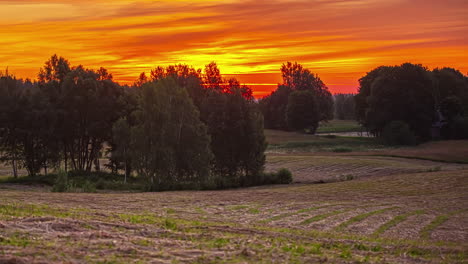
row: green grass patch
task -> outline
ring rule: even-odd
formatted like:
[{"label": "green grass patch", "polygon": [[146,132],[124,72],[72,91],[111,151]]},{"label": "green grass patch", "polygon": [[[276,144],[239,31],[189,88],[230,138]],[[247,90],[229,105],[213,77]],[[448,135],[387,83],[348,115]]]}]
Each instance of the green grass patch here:
[{"label": "green grass patch", "polygon": [[4,218],[19,217],[30,217],[51,216],[61,218],[68,217],[72,215],[72,213],[66,210],[61,210],[49,207],[45,205],[21,204],[5,204],[0,206],[0,217]]},{"label": "green grass patch", "polygon": [[461,210],[463,211],[455,211],[448,214],[442,215],[437,216],[436,218],[423,228],[420,232],[420,237],[423,239],[430,239],[430,236],[431,232],[444,223],[449,220],[450,217],[457,214],[462,212],[466,210]]},{"label": "green grass patch", "polygon": [[309,218],[300,223],[303,224],[310,224],[310,223],[319,221],[332,216],[340,214],[351,210],[349,209],[342,210],[344,209],[340,210],[337,210],[324,214],[317,215],[311,218]]},{"label": "green grass patch", "polygon": [[11,236],[7,237],[0,237],[0,245],[6,246],[10,246],[26,248],[32,244],[33,240],[32,240],[25,234],[15,233]]},{"label": "green grass patch", "polygon": [[379,214],[391,210],[398,208],[399,207],[388,207],[390,208],[386,208],[369,212],[355,216],[356,217],[353,217],[347,221],[344,222],[337,226],[336,230],[338,231],[342,231],[343,230],[350,225],[361,221],[373,215]]},{"label": "green grass patch", "polygon": [[425,212],[422,210],[418,210],[416,211],[415,211],[399,215],[395,216],[394,218],[382,225],[371,235],[376,236],[378,236],[386,231],[391,228],[406,220],[409,217],[415,215],[423,214]]},{"label": "green grass patch", "polygon": [[259,214],[260,212],[260,210],[256,208],[252,208],[247,211],[251,214]]},{"label": "green grass patch", "polygon": [[122,220],[129,223],[134,224],[156,224],[160,223],[160,219],[152,215],[145,214],[141,215],[135,214],[119,214],[118,217]]},{"label": "green grass patch", "polygon": [[275,221],[291,216],[303,213],[305,213],[313,211],[335,205],[337,204],[328,204],[330,205],[316,206],[308,208],[301,209],[297,211],[289,213],[285,213],[277,215],[261,221],[263,223],[267,223]]},{"label": "green grass patch", "polygon": [[132,241],[133,244],[145,247],[149,247],[154,245],[154,242],[150,240],[146,239],[140,239]]},{"label": "green grass patch", "polygon": [[321,122],[316,132],[319,133],[332,133],[351,132],[358,132],[363,131],[363,129],[356,120],[331,120],[331,121],[325,122]]},{"label": "green grass patch", "polygon": [[335,136],[331,137],[325,136],[312,136],[309,141],[295,141],[287,142],[276,144],[271,144],[268,146],[268,150],[284,150],[297,149],[303,151],[323,151],[340,152],[363,151],[368,150],[388,148],[388,147],[381,144],[376,138],[366,137],[351,137]]},{"label": "green grass patch", "polygon": [[213,240],[210,243],[211,247],[214,248],[221,248],[229,244],[230,242],[230,240],[226,238],[217,238]]}]

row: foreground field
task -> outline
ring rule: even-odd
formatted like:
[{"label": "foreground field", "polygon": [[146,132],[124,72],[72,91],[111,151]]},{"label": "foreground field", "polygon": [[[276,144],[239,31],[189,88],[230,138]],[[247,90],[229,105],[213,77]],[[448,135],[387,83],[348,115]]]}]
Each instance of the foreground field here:
[{"label": "foreground field", "polygon": [[326,184],[293,185],[221,191],[190,192],[78,194],[66,194],[50,193],[40,188],[6,185],[1,188],[0,213],[0,263],[66,262],[117,263],[217,263],[221,262],[232,263],[252,262],[271,263],[363,262],[392,263],[464,263],[468,251],[468,197],[468,170],[454,170],[379,176]]},{"label": "foreground field", "polygon": [[[294,173],[294,184],[219,191],[190,191],[155,193],[50,193],[50,187],[6,184],[0,185],[0,263],[323,263],[468,263],[468,166],[465,162],[468,141],[433,142],[410,148],[374,148],[377,144],[372,139],[340,138],[325,138],[286,132],[270,132],[267,139],[279,148],[269,149],[266,170],[275,170],[284,166]],[[347,147],[358,148],[345,153],[330,151],[326,149],[343,148],[342,142],[347,142]],[[355,147],[362,143],[368,147]],[[290,147],[299,142],[298,148]]]}]

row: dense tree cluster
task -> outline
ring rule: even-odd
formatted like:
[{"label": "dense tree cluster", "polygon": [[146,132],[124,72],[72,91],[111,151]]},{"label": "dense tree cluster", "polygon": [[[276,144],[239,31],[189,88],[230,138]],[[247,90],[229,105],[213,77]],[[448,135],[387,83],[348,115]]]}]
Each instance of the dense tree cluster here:
[{"label": "dense tree cluster", "polygon": [[313,74],[310,70],[303,68],[303,66],[297,63],[286,62],[281,68],[283,83],[278,85],[277,90],[273,92],[268,96],[262,99],[260,103],[262,112],[265,119],[265,127],[274,129],[291,130],[306,130],[310,133],[315,133],[319,122],[329,120],[333,118],[333,99],[331,94],[328,89],[318,76]]},{"label": "dense tree cluster", "polygon": [[[205,67],[204,72],[184,65],[169,66],[165,68],[159,67],[152,70],[149,78],[140,78],[136,85],[143,91],[150,89],[147,85],[157,85],[162,81],[172,80],[172,91],[180,88],[186,92],[195,109],[186,111],[196,113],[197,119],[203,125],[186,141],[194,141],[203,139],[206,133],[209,137],[209,150],[198,153],[201,161],[206,159],[201,157],[208,157],[209,164],[200,165],[199,168],[208,168],[210,173],[198,173],[208,177],[198,179],[197,184],[205,184],[218,187],[230,187],[260,184],[269,180],[264,178],[263,169],[265,158],[264,152],[266,148],[266,142],[263,133],[263,118],[254,99],[250,88],[241,84],[235,79],[227,79],[223,78],[216,64],[212,62]],[[181,104],[174,104],[173,115],[184,113]],[[160,93],[159,98],[168,102],[173,99]],[[137,169],[141,166],[137,163],[133,162],[132,166]],[[153,96],[143,95],[140,100]],[[176,165],[177,169],[185,166]],[[194,122],[192,126],[199,126]],[[186,146],[190,146],[191,142],[188,142]],[[146,105],[140,102],[141,107]],[[169,106],[162,108],[168,110]],[[184,124],[190,124],[186,120]],[[183,158],[182,154],[177,156]],[[146,138],[142,134],[141,138]]]},{"label": "dense tree cluster", "polygon": [[[409,129],[419,141],[427,140],[434,136],[434,130],[440,127],[443,138],[468,138],[467,124],[468,106],[468,79],[458,71],[450,68],[436,69],[431,71],[421,65],[406,63],[399,66],[381,66],[371,71],[359,80],[360,84],[359,91],[355,97],[356,115],[359,122],[366,127],[369,131],[377,136],[381,136],[383,131],[393,131],[397,128]],[[396,121],[401,123],[392,123]]]},{"label": "dense tree cluster", "polygon": [[143,72],[133,87],[119,86],[104,67],[96,71],[79,66],[71,66],[66,59],[53,55],[39,72],[37,82],[18,80],[6,73],[0,77],[0,133],[1,161],[12,163],[15,174],[19,167],[25,167],[31,177],[43,170],[45,174],[50,167],[73,171],[89,172],[101,170],[99,158],[107,154],[111,161],[106,165],[114,172],[125,170],[125,180],[135,176],[145,178],[151,190],[162,190],[176,188],[214,188],[244,186],[271,182],[263,172],[266,143],[263,133],[263,118],[251,90],[234,79],[224,79],[215,63],[208,64],[204,71],[183,65],[154,68],[148,77]]},{"label": "dense tree cluster", "polygon": [[86,69],[81,66],[71,67],[65,59],[53,56],[40,71],[38,82],[32,83],[28,81],[16,80],[13,76],[5,75],[0,78],[0,97],[6,102],[1,104],[1,111],[0,121],[1,127],[0,144],[4,158],[27,169],[29,175],[34,176],[43,168],[46,174],[49,167],[56,167],[62,160],[74,170],[91,170],[93,165],[98,165],[97,161],[104,142],[110,140],[112,126],[119,116],[121,106],[118,99],[122,93],[122,88],[112,81],[112,77],[103,69],[96,71]]}]

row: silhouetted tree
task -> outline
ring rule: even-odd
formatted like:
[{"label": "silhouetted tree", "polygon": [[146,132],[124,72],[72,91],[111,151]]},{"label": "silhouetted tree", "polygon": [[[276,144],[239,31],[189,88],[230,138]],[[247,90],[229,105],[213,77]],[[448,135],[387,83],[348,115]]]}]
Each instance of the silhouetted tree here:
[{"label": "silhouetted tree", "polygon": [[388,67],[380,67],[370,72],[364,77],[360,79],[360,86],[358,95],[356,95],[356,104],[358,119],[370,132],[378,136],[380,135],[384,127],[392,121],[399,120],[405,122],[419,139],[428,139],[430,136],[430,130],[435,109],[435,105],[433,93],[433,85],[431,72],[422,66],[406,63],[400,66]]},{"label": "silhouetted tree", "polygon": [[[316,107],[311,107],[308,109],[314,109],[318,112],[310,115],[318,116],[318,121],[325,121],[333,118],[333,99],[331,94],[328,89],[318,76],[313,74],[308,69],[304,69],[301,64],[288,62],[281,66],[281,71],[283,79],[283,84],[278,85],[278,89],[269,96],[263,99],[260,105],[265,118],[266,127],[277,129],[296,129],[288,125],[286,112],[289,102],[290,94],[295,91],[310,91],[315,99]],[[308,126],[313,127],[316,125],[310,123]],[[289,119],[296,119],[289,115]]]},{"label": "silhouetted tree", "polygon": [[319,118],[318,114],[317,107],[316,99],[312,91],[308,90],[296,91],[290,93],[287,108],[287,121],[289,127],[295,130],[302,130],[306,129],[310,133],[314,134],[318,126]]},{"label": "silhouetted tree", "polygon": [[151,71],[150,80],[155,81],[165,78],[170,77],[176,81],[177,85],[187,90],[188,93],[191,98],[196,106],[200,108],[201,103],[204,98],[205,94],[205,88],[203,87],[203,83],[201,69],[196,69],[187,65],[179,64],[177,65],[172,65],[165,67],[157,67]]},{"label": "silhouetted tree", "polygon": [[56,164],[59,159],[58,152],[58,147],[55,140],[53,130],[55,126],[55,120],[49,103],[43,93],[32,83],[21,80],[16,80],[13,76],[0,76],[0,94],[1,100],[0,113],[0,147],[2,155],[2,160],[11,163],[13,168],[13,174],[16,178],[19,166],[26,168],[30,176],[35,176],[42,167],[47,174],[47,168]]},{"label": "silhouetted tree", "polygon": [[214,155],[213,168],[215,175],[222,177],[217,180],[219,187],[230,187],[255,184],[259,181],[265,161],[265,157],[264,152],[266,148],[266,143],[263,131],[263,118],[255,103],[252,99],[246,99],[243,95],[242,90],[231,90],[231,93],[225,93],[216,89],[209,92],[202,109],[202,116],[209,129],[209,133],[212,139],[211,146]]},{"label": "silhouetted tree", "polygon": [[90,171],[93,164],[99,164],[98,161],[103,143],[111,140],[112,136],[111,131],[113,123],[120,117],[121,102],[119,100],[122,94],[122,89],[111,78],[105,69],[101,69],[97,72],[85,68],[81,66],[76,66],[65,77],[61,85],[58,100],[55,105],[57,115],[58,125],[56,129],[56,135],[61,139],[65,158],[66,164],[70,161],[73,169],[81,171],[85,170]]},{"label": "silhouetted tree", "polygon": [[173,78],[164,78],[157,81],[144,84],[141,92],[139,108],[135,113],[137,122],[135,126],[131,128],[131,144],[133,165],[139,174],[147,178],[150,182],[152,189],[166,189],[178,184],[187,183],[200,186],[204,183],[209,175],[209,165],[212,155],[209,147],[210,141],[206,126],[199,120],[199,113],[185,90],[177,85]]}]

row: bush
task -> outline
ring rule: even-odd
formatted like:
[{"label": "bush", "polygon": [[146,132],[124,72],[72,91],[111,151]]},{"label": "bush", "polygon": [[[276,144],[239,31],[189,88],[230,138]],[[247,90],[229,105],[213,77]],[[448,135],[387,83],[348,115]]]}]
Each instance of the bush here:
[{"label": "bush", "polygon": [[283,168],[282,168],[275,173],[273,172],[267,173],[263,173],[261,179],[262,182],[256,185],[273,184],[289,184],[291,183],[293,179],[292,174],[288,169]]},{"label": "bush", "polygon": [[86,180],[82,186],[81,188],[83,192],[89,193],[93,193],[96,192],[96,185],[91,182],[87,180]]},{"label": "bush", "polygon": [[282,184],[289,184],[292,182],[293,178],[292,179],[292,174],[289,170],[285,168],[281,168],[277,173],[276,175],[277,177],[277,182],[275,183]]},{"label": "bush", "polygon": [[409,128],[408,124],[402,121],[392,121],[385,126],[382,135],[382,139],[385,144],[390,145],[415,145],[417,142],[415,135],[411,129]]},{"label": "bush", "polygon": [[57,177],[52,189],[52,192],[65,192],[69,190],[68,176],[67,172],[60,171]]},{"label": "bush", "polygon": [[351,148],[343,147],[336,147],[338,148],[333,148],[332,151],[338,153],[352,152],[352,149]]}]

